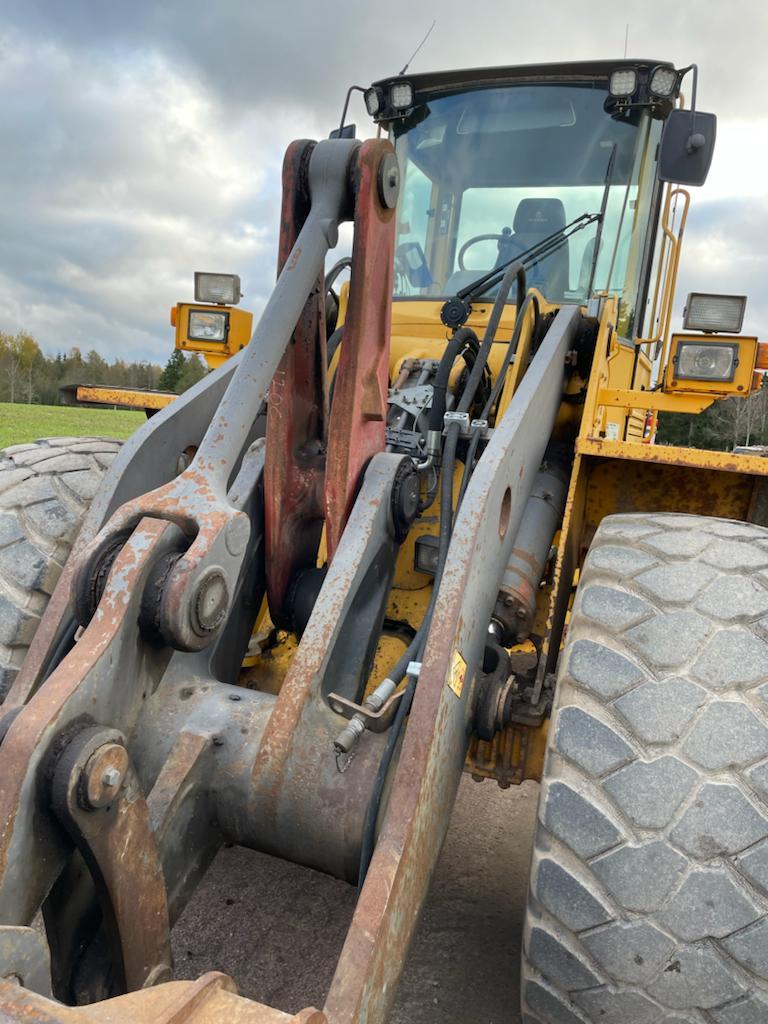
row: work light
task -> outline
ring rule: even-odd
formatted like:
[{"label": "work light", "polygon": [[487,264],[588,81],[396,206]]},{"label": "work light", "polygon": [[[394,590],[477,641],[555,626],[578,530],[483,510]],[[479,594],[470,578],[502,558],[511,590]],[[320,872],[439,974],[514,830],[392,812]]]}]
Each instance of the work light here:
[{"label": "work light", "polygon": [[612,72],[609,81],[609,91],[612,96],[617,97],[628,97],[633,95],[637,88],[637,72],[633,69],[619,69]]},{"label": "work light", "polygon": [[364,92],[364,100],[368,114],[372,117],[376,117],[379,113],[382,107],[383,95],[381,90],[373,86]]},{"label": "work light", "polygon": [[393,108],[399,110],[404,110],[410,108],[413,104],[413,88],[410,82],[397,82],[391,86],[390,93],[390,103]]},{"label": "work light", "polygon": [[207,302],[230,305],[236,305],[241,297],[239,275],[199,272],[195,272],[195,302]]},{"label": "work light", "polygon": [[215,342],[222,342],[226,341],[229,314],[223,311],[205,310],[190,310],[188,325],[188,339],[193,340]]},{"label": "work light", "polygon": [[672,68],[660,66],[655,68],[651,75],[649,86],[651,93],[658,97],[668,97],[672,95],[676,88],[678,76],[676,71]]},{"label": "work light", "polygon": [[679,380],[693,380],[729,382],[733,380],[738,363],[739,344],[734,342],[716,342],[706,341],[696,342],[682,341],[678,346],[674,361],[675,365],[674,376]]},{"label": "work light", "polygon": [[689,293],[684,313],[683,326],[685,330],[698,330],[709,332],[740,333],[746,305],[746,296],[697,293]]}]

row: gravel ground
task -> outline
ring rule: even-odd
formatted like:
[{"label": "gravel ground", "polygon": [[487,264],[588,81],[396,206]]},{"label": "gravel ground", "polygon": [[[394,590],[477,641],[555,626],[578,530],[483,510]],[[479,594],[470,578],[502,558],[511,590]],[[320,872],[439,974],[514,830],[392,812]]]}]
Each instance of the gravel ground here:
[{"label": "gravel ground", "polygon": [[[391,1024],[518,1024],[520,939],[538,786],[531,783],[504,792],[488,781],[480,785],[463,777],[449,832],[401,982]],[[355,889],[319,873],[240,848],[223,849],[173,932],[176,977],[195,978],[206,970],[219,969],[234,977],[242,994],[292,1013],[312,1004],[321,1008],[354,907]]]}]

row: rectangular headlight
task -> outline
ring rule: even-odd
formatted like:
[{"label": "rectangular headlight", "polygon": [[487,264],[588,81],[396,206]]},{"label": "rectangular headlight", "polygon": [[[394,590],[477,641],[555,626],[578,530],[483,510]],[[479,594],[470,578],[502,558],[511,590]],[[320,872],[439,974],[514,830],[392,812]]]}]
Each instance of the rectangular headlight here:
[{"label": "rectangular headlight", "polygon": [[716,332],[739,333],[742,326],[746,304],[746,296],[730,295],[720,295],[701,293],[689,293],[684,313],[683,326],[685,330],[699,330],[707,332]]},{"label": "rectangular headlight", "polygon": [[238,275],[201,272],[195,272],[195,301],[231,305],[236,305],[241,298],[240,279]]},{"label": "rectangular headlight", "polygon": [[739,344],[734,342],[716,342],[706,341],[698,342],[682,341],[678,346],[674,361],[674,377],[678,380],[691,380],[733,382],[739,361],[738,358]]},{"label": "rectangular headlight", "polygon": [[227,335],[229,314],[225,311],[209,310],[189,310],[188,337],[191,340],[214,342],[225,342]]}]

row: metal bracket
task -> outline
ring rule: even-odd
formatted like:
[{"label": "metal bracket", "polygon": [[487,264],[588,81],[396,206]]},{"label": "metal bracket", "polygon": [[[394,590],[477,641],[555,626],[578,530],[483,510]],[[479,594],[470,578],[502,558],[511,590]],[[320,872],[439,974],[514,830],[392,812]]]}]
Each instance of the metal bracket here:
[{"label": "metal bracket", "polygon": [[386,432],[386,444],[392,446],[393,450],[414,455],[414,456],[421,455],[423,448],[422,441],[423,435],[420,431],[408,430],[403,430],[391,427],[387,427]]},{"label": "metal bracket", "polygon": [[121,734],[115,730],[95,727],[83,730],[72,739],[59,759],[52,781],[52,802],[55,813],[70,835],[88,865],[98,893],[107,929],[123,969],[123,985],[130,991],[171,979],[170,925],[165,882],[156,841],[151,828],[148,809]]},{"label": "metal bracket", "polygon": [[329,702],[332,710],[348,719],[352,719],[356,714],[365,720],[367,730],[376,733],[384,732],[390,725],[404,691],[400,690],[391,695],[378,712],[364,705],[358,704],[335,693],[329,694]]},{"label": "metal bracket", "polygon": [[388,395],[388,405],[397,407],[416,417],[431,405],[434,391],[433,385],[428,384],[398,389],[390,389]]},{"label": "metal bracket", "polygon": [[470,425],[471,433],[474,434],[479,433],[480,437],[488,441],[493,434],[493,429],[489,427],[488,419],[473,419]]},{"label": "metal bracket", "polygon": [[451,423],[459,423],[461,436],[466,437],[470,435],[470,421],[469,414],[460,412],[447,411],[444,415],[444,427],[446,431]]}]

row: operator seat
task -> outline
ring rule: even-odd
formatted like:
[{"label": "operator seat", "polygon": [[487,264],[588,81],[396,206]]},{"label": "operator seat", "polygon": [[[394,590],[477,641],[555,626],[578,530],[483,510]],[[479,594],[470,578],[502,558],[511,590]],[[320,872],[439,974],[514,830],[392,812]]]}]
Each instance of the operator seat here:
[{"label": "operator seat", "polygon": [[[510,248],[511,254],[524,251],[565,227],[566,222],[564,205],[559,198],[527,198],[520,201],[515,212]],[[561,301],[569,287],[569,256],[568,241],[564,240],[560,247],[527,271],[528,284],[539,289],[549,301]]]},{"label": "operator seat", "polygon": [[[508,236],[499,246],[497,265],[510,259],[565,227],[566,222],[564,205],[559,198],[531,198],[520,199],[515,212],[512,234],[507,226],[503,233]],[[526,271],[528,285],[535,287],[550,301],[560,302],[569,288],[569,256],[568,241],[564,240],[559,248]],[[449,296],[472,284],[492,267],[487,270],[456,270],[447,280],[443,293]],[[498,284],[487,291],[488,298],[494,298],[498,291]]]}]

